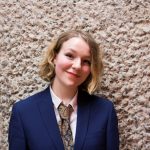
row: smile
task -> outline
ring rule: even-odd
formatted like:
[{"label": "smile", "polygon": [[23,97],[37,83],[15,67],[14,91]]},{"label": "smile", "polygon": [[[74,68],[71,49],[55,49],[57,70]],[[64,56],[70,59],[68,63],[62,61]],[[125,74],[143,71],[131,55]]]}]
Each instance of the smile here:
[{"label": "smile", "polygon": [[68,74],[74,77],[79,78],[80,76],[78,74],[70,72],[67,71]]}]

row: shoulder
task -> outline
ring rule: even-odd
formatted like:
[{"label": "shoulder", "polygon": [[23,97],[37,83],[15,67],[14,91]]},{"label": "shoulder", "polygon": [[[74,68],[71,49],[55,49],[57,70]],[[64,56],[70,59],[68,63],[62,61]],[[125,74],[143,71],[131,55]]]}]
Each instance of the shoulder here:
[{"label": "shoulder", "polygon": [[79,98],[80,99],[82,99],[80,100],[84,102],[82,103],[90,104],[91,106],[102,107],[114,107],[113,104],[114,103],[110,100],[106,98],[96,95],[93,94],[91,95],[84,91],[80,91]]},{"label": "shoulder", "polygon": [[87,109],[91,110],[91,116],[93,116],[92,119],[93,117],[97,118],[98,121],[100,119],[98,118],[103,118],[104,120],[110,118],[116,118],[113,116],[116,116],[116,111],[114,105],[112,101],[106,98],[95,95],[91,95],[85,92],[82,92],[82,95],[80,92],[80,96],[82,97],[79,97],[78,102],[78,106],[86,109],[87,111]]},{"label": "shoulder", "polygon": [[47,88],[43,90],[39,92],[38,92],[35,94],[24,99],[20,100],[13,105],[13,109],[14,108],[26,109],[33,106],[38,102],[42,100],[42,96],[43,98],[47,93],[48,95],[49,89],[50,88]]}]

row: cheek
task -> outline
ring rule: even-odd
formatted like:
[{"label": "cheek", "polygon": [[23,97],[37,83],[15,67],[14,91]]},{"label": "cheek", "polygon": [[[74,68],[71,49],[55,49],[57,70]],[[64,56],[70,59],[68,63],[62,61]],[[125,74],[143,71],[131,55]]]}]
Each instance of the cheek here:
[{"label": "cheek", "polygon": [[88,75],[91,73],[91,68],[88,66],[84,66],[82,70],[84,70],[82,71]]},{"label": "cheek", "polygon": [[57,66],[55,66],[57,70],[62,70],[60,71],[65,70],[70,66],[68,62],[63,59],[62,61],[62,59],[56,62],[58,63],[54,64]]}]

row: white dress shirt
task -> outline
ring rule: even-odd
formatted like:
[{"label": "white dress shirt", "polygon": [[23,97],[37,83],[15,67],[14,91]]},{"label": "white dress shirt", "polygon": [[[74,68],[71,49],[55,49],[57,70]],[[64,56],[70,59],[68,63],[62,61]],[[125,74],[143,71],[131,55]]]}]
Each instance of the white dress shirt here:
[{"label": "white dress shirt", "polygon": [[[70,120],[70,126],[72,131],[73,141],[74,143],[75,141],[76,130],[77,116],[77,98],[78,92],[77,92],[70,102],[70,103],[66,105],[67,104],[63,104],[67,106],[70,104],[73,108],[73,112],[71,113]],[[60,116],[58,111],[58,107],[62,101],[59,97],[58,98],[50,86],[50,92],[52,99],[52,101],[54,105],[54,109],[56,117],[57,123],[60,121]]]}]

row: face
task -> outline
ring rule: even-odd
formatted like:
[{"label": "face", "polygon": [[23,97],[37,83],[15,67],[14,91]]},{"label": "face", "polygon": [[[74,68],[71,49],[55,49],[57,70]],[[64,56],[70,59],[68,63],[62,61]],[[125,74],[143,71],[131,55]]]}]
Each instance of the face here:
[{"label": "face", "polygon": [[68,40],[69,41],[64,42],[59,52],[56,56],[54,60],[55,67],[55,71],[54,84],[58,86],[63,86],[71,88],[76,88],[84,82],[90,74],[91,70],[90,68],[91,62],[90,49],[87,43],[81,38],[77,37],[74,37]]}]

